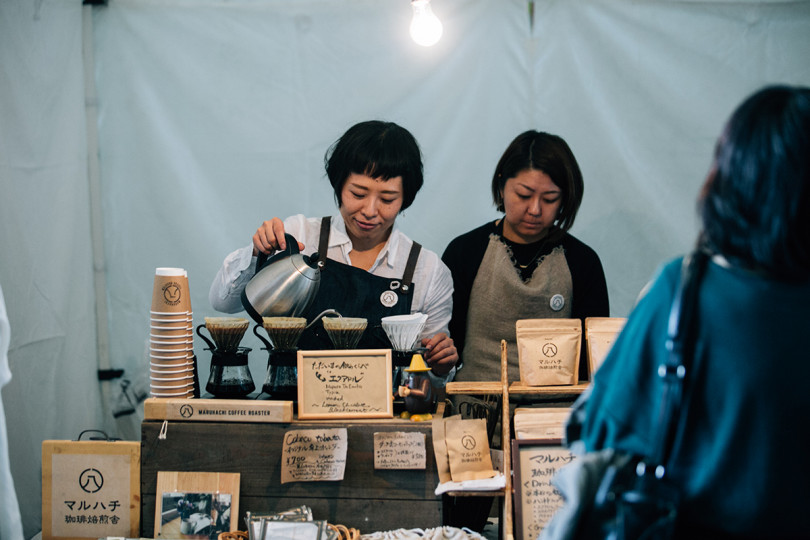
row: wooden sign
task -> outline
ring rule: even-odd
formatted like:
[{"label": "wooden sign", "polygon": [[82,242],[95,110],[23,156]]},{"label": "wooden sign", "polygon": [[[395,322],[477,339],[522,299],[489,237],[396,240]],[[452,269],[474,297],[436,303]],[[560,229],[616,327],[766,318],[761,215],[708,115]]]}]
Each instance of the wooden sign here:
[{"label": "wooden sign", "polygon": [[344,476],[348,446],[348,433],[346,428],[326,428],[322,429],[312,429],[290,430],[285,432],[282,451],[281,483],[315,481],[341,481]]},{"label": "wooden sign", "polygon": [[367,350],[330,350],[298,351],[297,367],[298,371],[298,419],[355,418],[393,418],[392,373],[391,349]]},{"label": "wooden sign", "polygon": [[570,451],[561,445],[561,441],[535,440],[522,440],[514,439],[512,443],[512,453],[514,461],[514,481],[516,525],[516,540],[535,539],[564,501],[561,495],[551,483],[552,476],[563,466],[571,462],[575,457]]},{"label": "wooden sign", "polygon": [[137,537],[140,533],[140,442],[78,441],[46,440],[42,444],[42,536],[44,540],[86,538],[99,538],[113,536]]},{"label": "wooden sign", "polygon": [[426,469],[426,437],[424,433],[414,432],[374,432],[374,469]]},{"label": "wooden sign", "polygon": [[144,420],[166,420],[211,422],[215,421],[236,422],[267,423],[288,423],[293,421],[293,401],[221,399],[197,399],[147,398],[144,403]]}]

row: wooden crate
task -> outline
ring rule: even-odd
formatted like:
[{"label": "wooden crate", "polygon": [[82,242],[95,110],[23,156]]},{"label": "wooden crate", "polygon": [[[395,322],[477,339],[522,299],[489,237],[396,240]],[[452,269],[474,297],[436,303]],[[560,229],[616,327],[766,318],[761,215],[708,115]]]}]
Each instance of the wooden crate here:
[{"label": "wooden crate", "polygon": [[[244,515],[246,510],[256,514],[272,513],[305,504],[312,508],[314,517],[356,528],[365,533],[403,528],[425,528],[441,526],[441,498],[434,495],[438,480],[432,443],[430,422],[414,422],[398,419],[382,420],[328,421],[300,421],[289,423],[245,423],[168,421],[164,440],[159,437],[163,421],[144,421],[142,425],[141,472],[142,520],[141,536],[152,537],[154,530],[157,471],[239,472],[241,476],[240,483],[238,529],[245,530]],[[347,427],[348,450],[343,481],[330,482],[301,482],[281,484],[281,455],[284,433],[292,429],[333,428]],[[374,465],[374,432],[419,432],[425,434],[426,466],[424,470],[375,470]]]}]

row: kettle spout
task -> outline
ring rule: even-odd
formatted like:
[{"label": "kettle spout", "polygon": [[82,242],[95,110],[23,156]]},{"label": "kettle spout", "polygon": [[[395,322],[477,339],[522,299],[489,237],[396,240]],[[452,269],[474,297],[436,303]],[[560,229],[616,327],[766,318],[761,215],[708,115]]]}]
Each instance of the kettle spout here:
[{"label": "kettle spout", "polygon": [[315,317],[311,322],[307,324],[306,329],[310,328],[310,327],[316,323],[325,316],[330,315],[335,315],[342,318],[342,315],[334,309],[327,309],[322,312]]}]

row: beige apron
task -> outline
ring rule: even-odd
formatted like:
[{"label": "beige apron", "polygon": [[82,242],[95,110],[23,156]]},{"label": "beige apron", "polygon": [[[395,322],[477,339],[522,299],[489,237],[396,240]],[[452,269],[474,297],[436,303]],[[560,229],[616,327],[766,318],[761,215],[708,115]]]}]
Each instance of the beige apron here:
[{"label": "beige apron", "polygon": [[522,280],[512,261],[507,246],[493,233],[472,287],[469,305],[465,344],[462,354],[463,366],[454,379],[458,381],[485,381],[500,380],[500,339],[507,340],[508,364],[508,375],[510,382],[519,380],[519,368],[515,324],[519,319],[556,318],[570,318],[572,305],[572,279],[562,246],[557,246],[541,260],[528,283]]}]

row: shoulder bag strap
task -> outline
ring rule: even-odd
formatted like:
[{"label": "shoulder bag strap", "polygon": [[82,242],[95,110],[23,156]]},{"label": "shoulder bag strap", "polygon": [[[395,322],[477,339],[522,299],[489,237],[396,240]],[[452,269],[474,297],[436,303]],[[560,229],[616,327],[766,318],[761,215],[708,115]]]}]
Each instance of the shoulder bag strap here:
[{"label": "shoulder bag strap", "polygon": [[667,358],[658,368],[658,375],[663,381],[663,392],[658,415],[658,435],[655,440],[657,445],[650,457],[653,463],[657,464],[655,475],[660,478],[666,474],[665,466],[668,462],[677,431],[679,414],[684,396],[684,382],[690,368],[695,345],[695,337],[698,315],[697,305],[699,285],[708,260],[708,255],[699,249],[684,258],[679,284],[669,314],[666,346],[668,350]]}]

